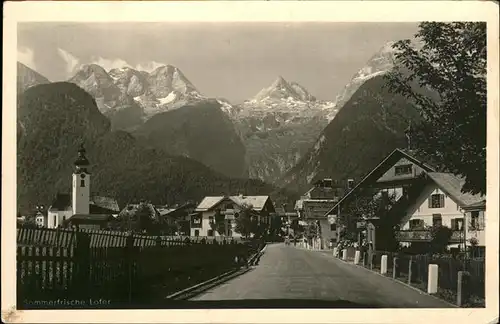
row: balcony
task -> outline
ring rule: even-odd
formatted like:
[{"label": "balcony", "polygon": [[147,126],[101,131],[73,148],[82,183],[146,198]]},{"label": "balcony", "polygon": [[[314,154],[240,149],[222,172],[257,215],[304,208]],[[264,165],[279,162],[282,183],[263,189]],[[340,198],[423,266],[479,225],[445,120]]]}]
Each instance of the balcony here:
[{"label": "balcony", "polygon": [[[403,230],[405,231],[400,231],[396,233],[396,240],[403,242],[427,242],[431,241],[431,235],[430,231],[426,230]],[[453,231],[450,239],[450,243],[460,243],[464,241],[464,231]]]}]

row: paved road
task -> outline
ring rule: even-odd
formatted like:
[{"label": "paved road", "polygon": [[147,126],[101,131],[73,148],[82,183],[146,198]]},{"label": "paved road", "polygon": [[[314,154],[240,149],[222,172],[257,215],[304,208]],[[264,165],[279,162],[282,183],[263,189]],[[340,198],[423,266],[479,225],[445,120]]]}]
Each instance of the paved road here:
[{"label": "paved road", "polygon": [[367,306],[396,308],[397,307],[450,308],[449,304],[376,274],[372,273],[368,270],[346,263],[334,258],[329,254],[306,250],[282,244],[272,244],[267,246],[266,250],[259,263],[252,271],[229,281],[192,299],[199,301],[256,299],[300,299],[333,301],[334,300],[343,300]]}]

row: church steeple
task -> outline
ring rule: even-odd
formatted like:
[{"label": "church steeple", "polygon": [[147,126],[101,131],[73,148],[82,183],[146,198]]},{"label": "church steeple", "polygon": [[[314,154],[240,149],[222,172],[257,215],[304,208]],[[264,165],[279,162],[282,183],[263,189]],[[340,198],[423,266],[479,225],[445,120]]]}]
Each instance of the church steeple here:
[{"label": "church steeple", "polygon": [[86,150],[85,150],[83,142],[82,142],[78,151],[78,156],[74,163],[74,164],[76,168],[75,173],[79,173],[83,172],[88,173],[87,167],[91,164],[90,163],[86,156]]},{"label": "church steeple", "polygon": [[75,167],[75,171],[73,172],[72,199],[73,214],[89,214],[90,192],[90,174],[87,169],[90,163],[86,156],[86,151],[82,142],[78,151],[78,156],[74,163]]}]

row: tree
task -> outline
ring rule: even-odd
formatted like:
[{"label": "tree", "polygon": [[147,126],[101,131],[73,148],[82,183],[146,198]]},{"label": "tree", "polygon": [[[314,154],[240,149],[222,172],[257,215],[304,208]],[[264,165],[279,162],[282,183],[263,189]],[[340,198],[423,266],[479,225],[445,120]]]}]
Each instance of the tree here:
[{"label": "tree", "polygon": [[[420,122],[412,127],[411,140],[423,153],[434,157],[443,169],[465,178],[465,183],[461,191],[486,194],[486,42],[486,22],[462,22],[454,23],[432,22],[424,22],[419,25],[419,31],[415,36],[420,42],[417,46],[409,40],[400,41],[394,44],[396,63],[395,69],[386,76],[390,91],[403,95],[415,105],[422,118]],[[429,90],[433,97],[423,93],[422,89]]]},{"label": "tree", "polygon": [[431,239],[430,246],[432,252],[437,253],[442,253],[446,252],[447,247],[449,243],[453,231],[448,227],[440,225],[435,225],[430,227]]},{"label": "tree", "polygon": [[252,210],[253,206],[248,204],[242,204],[239,215],[236,219],[236,226],[235,231],[245,237],[245,238],[256,232],[258,224],[257,220],[252,215]]},{"label": "tree", "polygon": [[223,215],[220,209],[216,209],[214,216],[214,219],[210,224],[212,230],[217,232],[219,235],[224,236],[226,233],[226,222],[224,213]]}]

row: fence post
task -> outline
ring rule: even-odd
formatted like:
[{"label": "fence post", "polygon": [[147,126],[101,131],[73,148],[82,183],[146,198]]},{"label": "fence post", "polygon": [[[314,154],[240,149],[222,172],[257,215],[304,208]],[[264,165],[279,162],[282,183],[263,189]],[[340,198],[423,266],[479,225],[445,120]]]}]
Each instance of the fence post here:
[{"label": "fence post", "polygon": [[469,276],[470,274],[466,271],[458,271],[457,290],[457,305],[460,307],[465,304],[468,300],[470,296],[469,283]]},{"label": "fence post", "polygon": [[366,262],[367,254],[366,252],[363,252],[362,262],[362,266],[364,267],[366,266]]},{"label": "fence post", "polygon": [[373,253],[369,253],[369,260],[370,266],[370,270],[373,270],[374,262],[375,254]]},{"label": "fence post", "polygon": [[347,249],[343,249],[342,252],[342,260],[346,261],[347,259]]},{"label": "fence post", "polygon": [[359,264],[360,258],[360,252],[358,249],[356,252],[355,250],[354,263],[355,264],[357,264],[355,265]]},{"label": "fence post", "polygon": [[414,262],[410,256],[410,258],[408,268],[408,285],[411,285],[412,279],[412,274],[413,262]]},{"label": "fence post", "polygon": [[392,275],[393,273],[393,279],[397,279],[395,278],[399,277],[399,267],[398,263],[399,261],[398,257],[394,257],[393,260],[393,270]]},{"label": "fence post", "polygon": [[134,237],[133,233],[131,233],[127,236],[126,245],[126,251],[125,251],[127,258],[127,264],[128,294],[128,301],[130,305],[132,302],[132,294],[134,286],[133,281],[133,263],[134,259],[133,257],[134,241]]},{"label": "fence post", "polygon": [[[79,297],[87,298],[90,291],[89,289],[90,281],[90,236],[86,233],[78,231],[76,233],[76,243],[74,251],[76,274],[73,279],[71,290]],[[79,295],[83,293],[83,296]]]},{"label": "fence post", "polygon": [[337,257],[338,252],[338,248],[336,247],[334,247],[333,252],[333,256],[336,257]]},{"label": "fence post", "polygon": [[388,256],[386,255],[382,255],[381,260],[381,269],[380,267],[381,274],[386,274],[387,272],[387,260]]},{"label": "fence post", "polygon": [[437,293],[438,285],[438,265],[436,264],[429,264],[428,269],[428,284],[427,291],[429,294],[433,294]]}]

